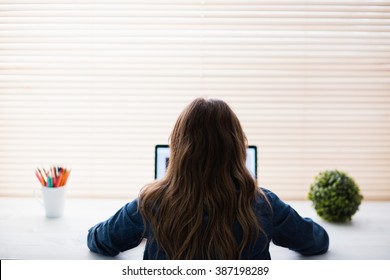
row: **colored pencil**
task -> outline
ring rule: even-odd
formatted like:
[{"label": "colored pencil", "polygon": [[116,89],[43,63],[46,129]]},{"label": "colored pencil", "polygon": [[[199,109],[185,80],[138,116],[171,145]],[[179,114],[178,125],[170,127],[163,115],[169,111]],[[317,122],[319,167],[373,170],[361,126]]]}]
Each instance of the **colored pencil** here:
[{"label": "colored pencil", "polygon": [[47,172],[45,168],[43,168],[43,173],[38,167],[37,169],[35,173],[35,174],[42,186],[50,188],[56,188],[65,186],[66,183],[70,173],[70,171],[63,167],[59,166],[50,166]]}]

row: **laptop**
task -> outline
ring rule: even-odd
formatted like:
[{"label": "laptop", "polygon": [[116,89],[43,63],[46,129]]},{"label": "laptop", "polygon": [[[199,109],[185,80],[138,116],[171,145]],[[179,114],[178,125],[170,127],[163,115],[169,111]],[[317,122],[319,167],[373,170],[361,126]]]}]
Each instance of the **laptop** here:
[{"label": "laptop", "polygon": [[[170,151],[170,149],[168,145],[156,145],[155,148],[155,179],[160,179],[164,177],[169,163]],[[255,146],[248,146],[247,151],[246,165],[249,171],[253,176],[255,178],[257,178],[257,147]]]}]

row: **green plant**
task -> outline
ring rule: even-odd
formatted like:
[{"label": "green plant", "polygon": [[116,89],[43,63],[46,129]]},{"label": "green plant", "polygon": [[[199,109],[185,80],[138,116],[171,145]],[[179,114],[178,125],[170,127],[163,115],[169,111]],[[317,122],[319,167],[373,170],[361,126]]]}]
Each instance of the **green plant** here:
[{"label": "green plant", "polygon": [[316,176],[314,181],[311,186],[308,197],[312,202],[317,214],[325,220],[332,222],[343,222],[350,221],[352,217],[358,209],[363,197],[360,193],[359,187],[352,178],[348,177],[346,173],[336,170],[322,172]]}]

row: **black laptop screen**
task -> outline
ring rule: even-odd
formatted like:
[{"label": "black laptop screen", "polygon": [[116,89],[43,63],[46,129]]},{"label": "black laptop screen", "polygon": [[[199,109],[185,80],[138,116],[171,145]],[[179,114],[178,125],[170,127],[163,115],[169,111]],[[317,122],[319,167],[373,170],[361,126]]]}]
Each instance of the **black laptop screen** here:
[{"label": "black laptop screen", "polygon": [[[160,179],[164,177],[169,163],[170,151],[170,150],[168,145],[156,145],[155,150],[155,179]],[[255,178],[257,178],[257,147],[255,146],[249,146],[247,149],[247,154],[246,165],[249,171],[254,177]]]}]

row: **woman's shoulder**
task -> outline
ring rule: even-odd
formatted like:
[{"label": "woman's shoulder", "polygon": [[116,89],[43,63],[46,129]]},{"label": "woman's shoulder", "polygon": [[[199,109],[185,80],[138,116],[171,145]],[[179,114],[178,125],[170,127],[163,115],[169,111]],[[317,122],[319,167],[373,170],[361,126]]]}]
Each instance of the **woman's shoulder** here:
[{"label": "woman's shoulder", "polygon": [[123,206],[121,210],[126,212],[126,213],[129,217],[137,220],[141,220],[141,216],[139,206],[139,201],[138,197],[136,198],[134,198]]},{"label": "woman's shoulder", "polygon": [[260,187],[260,193],[263,194],[259,196],[260,201],[266,201],[272,205],[276,200],[279,200],[279,198],[275,193],[268,189],[263,187]]},{"label": "woman's shoulder", "polygon": [[271,209],[272,214],[276,211],[286,210],[290,206],[284,202],[279,198],[277,194],[267,188],[261,187],[260,189],[261,195],[256,199],[256,203],[257,207],[260,207],[264,212],[264,209]]}]

